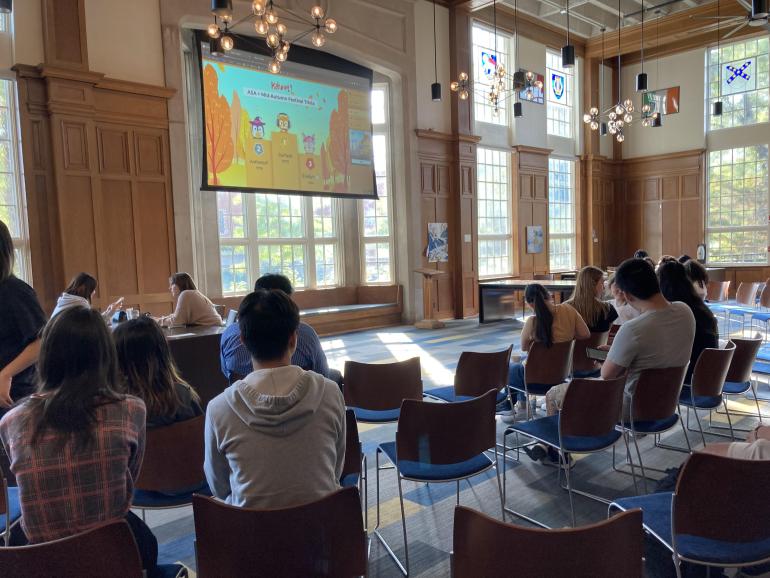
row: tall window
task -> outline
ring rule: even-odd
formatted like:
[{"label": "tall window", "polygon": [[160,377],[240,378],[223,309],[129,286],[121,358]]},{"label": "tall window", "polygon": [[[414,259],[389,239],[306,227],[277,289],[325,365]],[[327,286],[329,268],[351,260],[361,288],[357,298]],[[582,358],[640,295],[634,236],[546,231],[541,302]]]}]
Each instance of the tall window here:
[{"label": "tall window", "polygon": [[382,284],[393,283],[393,259],[392,226],[390,152],[388,97],[387,85],[376,85],[372,91],[371,101],[372,105],[373,143],[374,161],[378,200],[361,200],[359,210],[361,216],[362,254],[363,284]]},{"label": "tall window", "polygon": [[574,270],[576,265],[575,210],[573,169],[574,162],[555,158],[549,158],[549,266],[551,271]]},{"label": "tall window", "polygon": [[503,125],[507,125],[507,104],[504,99],[499,103],[497,113],[486,97],[489,90],[483,88],[490,86],[490,77],[494,72],[496,63],[510,67],[507,56],[508,38],[499,34],[495,37],[494,32],[482,26],[474,25],[472,31],[473,53],[473,78],[475,88],[472,93],[476,121]]},{"label": "tall window", "polygon": [[337,221],[337,203],[334,199],[270,194],[217,192],[221,269],[223,294],[236,294],[249,291],[256,279],[266,273],[284,273],[296,288],[325,287],[337,285],[341,282],[339,229]]},{"label": "tall window", "polygon": [[[16,122],[15,82],[0,78],[0,218],[9,228],[14,244],[16,254],[15,263],[15,273],[21,278],[30,281],[29,248],[26,225],[20,158],[19,154],[20,144]],[[0,23],[4,19],[0,17]]]},{"label": "tall window", "polygon": [[708,175],[707,228],[706,234],[708,250],[707,258],[710,263],[737,264],[742,263],[768,263],[768,197],[769,193],[768,176],[768,145],[757,145],[709,152]]},{"label": "tall window", "polygon": [[512,274],[512,251],[511,218],[510,212],[511,196],[509,181],[509,155],[504,151],[478,147],[477,152],[478,229],[478,248],[479,276],[484,277]]},{"label": "tall window", "polygon": [[[707,63],[708,125],[710,130],[765,123],[770,119],[770,60],[769,49],[770,39],[766,36],[721,46],[719,52],[715,46],[709,50]],[[723,105],[723,115],[713,116],[713,104],[721,94]]]},{"label": "tall window", "polygon": [[573,138],[573,75],[571,68],[561,68],[561,57],[558,53],[547,50],[546,54],[547,114],[547,134],[567,138]]}]

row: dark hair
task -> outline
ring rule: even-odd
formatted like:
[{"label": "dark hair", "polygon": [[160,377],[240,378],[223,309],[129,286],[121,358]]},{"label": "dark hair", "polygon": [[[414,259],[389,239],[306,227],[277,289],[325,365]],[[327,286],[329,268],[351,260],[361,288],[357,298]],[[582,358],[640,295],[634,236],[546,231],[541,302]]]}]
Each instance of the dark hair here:
[{"label": "dark hair", "polygon": [[187,290],[197,290],[196,286],[191,276],[187,273],[181,272],[177,272],[171,276],[170,283],[177,286],[181,292]]},{"label": "dark hair", "polygon": [[695,315],[696,323],[702,323],[707,324],[701,329],[714,334],[718,333],[716,320],[712,312],[695,291],[691,280],[688,276],[684,265],[676,261],[664,263],[659,269],[658,274],[661,293],[669,301],[677,301],[685,303],[693,312],[700,311],[702,315]]},{"label": "dark hair", "polygon": [[625,261],[619,266],[615,274],[615,283],[620,290],[633,296],[638,299],[646,300],[660,292],[659,284],[654,270],[645,260],[633,258]]},{"label": "dark hair", "polygon": [[81,272],[76,275],[65,289],[64,292],[68,294],[78,296],[86,299],[90,304],[91,300],[91,296],[97,287],[97,282],[94,277],[84,272]]},{"label": "dark hair", "polygon": [[643,259],[643,261],[647,263],[653,270],[653,272],[656,268],[656,264],[654,260],[650,257],[648,256]]},{"label": "dark hair", "polygon": [[692,259],[689,255],[685,254],[683,254],[679,256],[677,260],[681,263],[684,264]]},{"label": "dark hair", "polygon": [[644,259],[648,257],[649,257],[649,255],[645,250],[639,249],[634,253],[633,258],[638,259]]},{"label": "dark hair", "polygon": [[695,260],[691,259],[684,263],[684,268],[687,275],[691,282],[697,282],[704,286],[708,284],[709,280],[707,269],[702,264]]},{"label": "dark hair", "polygon": [[664,264],[670,262],[678,262],[677,258],[674,257],[670,255],[663,255],[660,259],[658,263],[658,267],[659,267]]},{"label": "dark hair", "polygon": [[173,417],[182,403],[177,392],[176,384],[181,384],[190,388],[193,399],[197,400],[197,394],[180,376],[171,354],[167,341],[158,324],[147,315],[121,323],[113,332],[119,368],[124,378],[125,391],[144,400],[148,416],[156,416]]},{"label": "dark hair", "polygon": [[290,296],[293,292],[293,287],[288,277],[282,274],[269,273],[262,276],[256,281],[254,290],[257,291],[260,289],[267,290],[271,290],[278,289]]},{"label": "dark hair", "polygon": [[96,418],[96,408],[123,398],[117,391],[119,384],[115,347],[106,325],[98,312],[89,308],[76,307],[64,310],[50,321],[43,330],[38,365],[39,383],[37,393],[26,400],[33,407],[29,418],[34,420],[33,442],[48,429],[75,436],[79,446],[87,446],[93,439],[93,428]]},{"label": "dark hair", "polygon": [[247,349],[253,358],[259,361],[269,361],[279,359],[287,352],[291,336],[296,332],[299,325],[299,311],[297,306],[286,293],[280,290],[269,290],[259,289],[245,297],[239,308],[238,314],[241,337]]},{"label": "dark hair", "polygon": [[534,283],[527,285],[525,292],[525,299],[527,303],[532,304],[535,312],[535,333],[537,341],[544,343],[547,347],[551,347],[553,343],[552,329],[553,321],[553,315],[551,311],[548,307],[547,302],[550,298],[550,293],[540,284]]},{"label": "dark hair", "polygon": [[12,238],[9,229],[3,221],[0,221],[0,284],[13,275],[14,261],[15,256]]}]

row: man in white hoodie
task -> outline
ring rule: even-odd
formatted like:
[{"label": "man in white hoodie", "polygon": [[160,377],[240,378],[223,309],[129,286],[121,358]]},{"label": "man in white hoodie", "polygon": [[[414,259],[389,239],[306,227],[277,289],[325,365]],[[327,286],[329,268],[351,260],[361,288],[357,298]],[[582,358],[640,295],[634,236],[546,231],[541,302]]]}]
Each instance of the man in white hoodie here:
[{"label": "man in white hoodie", "polygon": [[318,374],[289,364],[296,346],[299,312],[295,303],[281,290],[259,290],[246,296],[238,310],[241,338],[251,355],[254,371],[228,388],[209,403],[206,412],[205,441],[205,474],[214,496],[234,506],[264,509],[291,507],[314,501],[338,489],[345,456],[345,409],[343,397],[336,383]]}]

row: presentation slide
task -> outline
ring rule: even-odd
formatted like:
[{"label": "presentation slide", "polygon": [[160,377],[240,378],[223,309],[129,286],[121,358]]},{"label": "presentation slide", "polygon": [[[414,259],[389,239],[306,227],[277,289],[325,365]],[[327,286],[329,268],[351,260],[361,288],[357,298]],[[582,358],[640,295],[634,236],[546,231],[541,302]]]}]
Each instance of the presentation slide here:
[{"label": "presentation slide", "polygon": [[[370,93],[372,76],[359,76],[306,63],[312,62],[315,51],[294,47],[290,53],[301,52],[305,63],[286,61],[278,75],[267,70],[271,57],[236,49],[222,56],[211,56],[207,42],[201,42],[201,70],[205,136],[204,153],[204,190],[229,190],[359,197],[376,197],[373,162]],[[318,61],[340,60],[324,54]]]}]

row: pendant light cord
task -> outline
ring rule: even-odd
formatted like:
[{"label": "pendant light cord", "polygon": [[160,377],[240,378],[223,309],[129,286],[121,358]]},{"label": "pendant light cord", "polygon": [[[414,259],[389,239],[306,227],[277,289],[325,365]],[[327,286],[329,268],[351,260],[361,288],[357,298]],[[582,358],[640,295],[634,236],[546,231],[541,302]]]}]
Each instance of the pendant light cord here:
[{"label": "pendant light cord", "polygon": [[621,2],[622,1],[618,0],[618,84],[618,102],[622,101],[621,100],[621,96],[622,92],[621,83],[622,78],[621,67],[621,29],[622,25],[621,20]]},{"label": "pendant light cord", "polygon": [[602,28],[602,53],[600,73],[600,79],[601,87],[599,95],[599,104],[600,112],[603,112],[603,92],[605,87],[604,76],[605,44],[605,28]]},{"label": "pendant light cord", "polygon": [[645,16],[644,0],[642,0],[641,3],[642,7],[641,12],[641,72],[644,73],[644,14]]},{"label": "pendant light cord", "polygon": [[433,23],[434,45],[434,68],[435,82],[438,83],[437,72],[437,47],[436,24],[436,2],[437,1],[433,0]]},{"label": "pendant light cord", "polygon": [[519,38],[517,22],[517,0],[514,0],[514,25],[515,43],[514,47],[515,53],[515,58],[516,66],[519,67],[519,41],[518,43]]},{"label": "pendant light cord", "polygon": [[567,45],[571,44],[570,43],[570,17],[569,4],[569,0],[566,0],[566,6],[567,28]]},{"label": "pendant light cord", "polygon": [[717,0],[717,52],[718,74],[718,94],[717,96],[718,100],[721,99],[721,61],[720,38],[720,0]]}]

